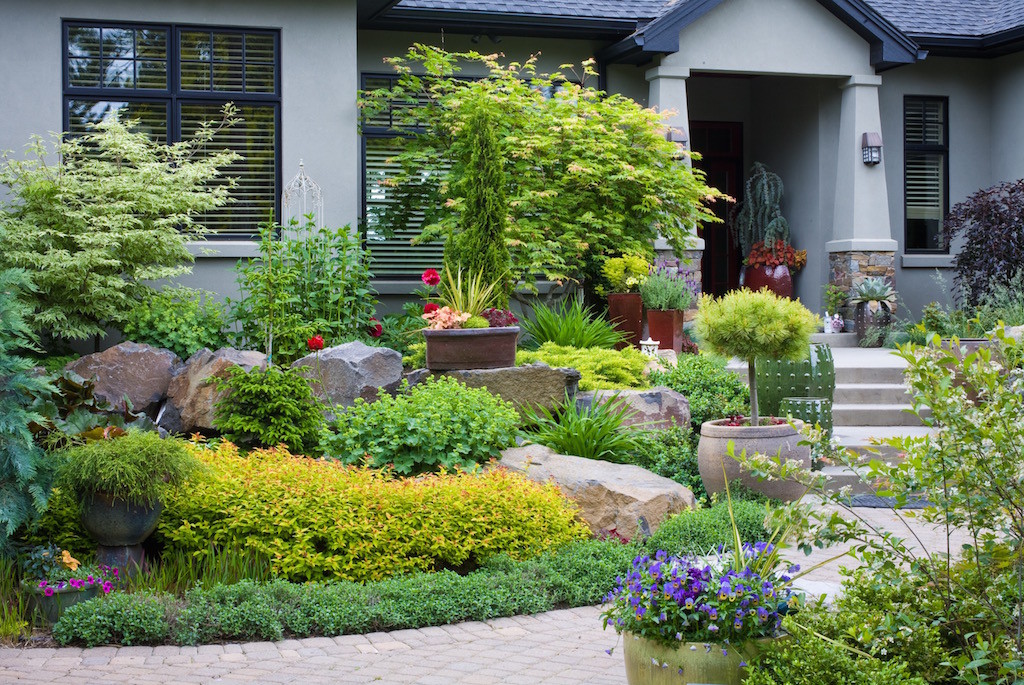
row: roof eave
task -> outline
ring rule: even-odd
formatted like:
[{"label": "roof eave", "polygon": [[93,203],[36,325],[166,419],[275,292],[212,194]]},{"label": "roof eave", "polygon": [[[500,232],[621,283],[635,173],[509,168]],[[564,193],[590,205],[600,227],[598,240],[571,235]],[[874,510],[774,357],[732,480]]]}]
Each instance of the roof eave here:
[{"label": "roof eave", "polygon": [[415,31],[442,29],[455,33],[480,33],[489,34],[563,37],[596,40],[616,40],[636,30],[637,22],[631,19],[574,17],[551,15],[467,12],[458,10],[420,9],[406,9],[394,8],[359,26],[368,29]]},{"label": "roof eave", "polygon": [[922,47],[928,48],[930,54],[938,56],[957,57],[990,58],[1002,56],[1024,50],[1024,25],[1003,31],[982,36],[959,36],[936,34],[922,34],[913,36]]}]

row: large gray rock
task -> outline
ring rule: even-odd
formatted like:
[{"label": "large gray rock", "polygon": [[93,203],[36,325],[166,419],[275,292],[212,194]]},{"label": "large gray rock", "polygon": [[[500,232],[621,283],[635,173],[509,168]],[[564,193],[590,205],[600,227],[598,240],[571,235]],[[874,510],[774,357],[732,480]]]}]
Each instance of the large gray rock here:
[{"label": "large gray rock", "polygon": [[311,380],[314,393],[332,405],[345,407],[352,406],[357,397],[371,402],[376,399],[380,390],[391,392],[397,389],[401,381],[403,368],[400,352],[387,348],[369,346],[359,341],[355,341],[322,350],[319,355],[312,353],[294,362],[292,368],[307,367],[306,373]]},{"label": "large gray rock", "polygon": [[638,517],[644,517],[654,532],[667,517],[695,506],[695,498],[690,490],[671,480],[654,474],[639,467],[558,454],[544,446],[528,445],[504,450],[498,465],[523,474],[537,482],[554,481],[564,494],[579,504],[581,517],[594,533],[613,530],[628,539],[636,535]]},{"label": "large gray rock", "polygon": [[[517,410],[527,407],[535,408],[539,406],[553,409],[565,402],[567,394],[571,400],[576,396],[581,375],[575,368],[552,368],[540,361],[529,365],[491,369],[454,370],[434,373],[432,375],[447,375],[458,379],[470,387],[479,388],[484,387],[493,394],[513,404]],[[424,369],[414,371],[406,376],[413,386],[433,373]]]},{"label": "large gray rock", "polygon": [[95,379],[95,395],[119,409],[124,408],[124,397],[128,398],[134,410],[152,414],[164,399],[173,375],[181,363],[180,358],[168,350],[131,342],[124,342],[99,353],[87,355],[68,364],[66,368],[86,378]]},{"label": "large gray rock", "polygon": [[586,407],[594,402],[605,404],[614,400],[625,410],[635,412],[623,421],[624,426],[639,426],[646,429],[665,429],[673,425],[690,426],[691,414],[687,397],[665,386],[658,386],[650,389],[609,391],[603,390],[583,392],[577,395],[577,403]]},{"label": "large gray rock", "polygon": [[204,347],[193,354],[173,378],[167,390],[168,402],[161,412],[159,424],[169,432],[184,433],[213,430],[215,405],[226,395],[227,391],[218,391],[211,380],[227,378],[230,368],[237,366],[248,372],[254,368],[267,369],[266,355],[260,352],[223,348],[214,352]]}]

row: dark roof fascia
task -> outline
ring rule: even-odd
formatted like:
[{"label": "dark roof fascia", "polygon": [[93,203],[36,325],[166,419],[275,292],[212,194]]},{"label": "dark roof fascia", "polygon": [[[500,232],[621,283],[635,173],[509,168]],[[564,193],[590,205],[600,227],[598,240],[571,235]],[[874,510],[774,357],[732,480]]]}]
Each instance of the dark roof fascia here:
[{"label": "dark roof fascia", "polygon": [[357,5],[357,24],[361,27],[371,22],[385,14],[394,8],[401,0],[358,0]]},{"label": "dark roof fascia", "polygon": [[[861,0],[817,0],[829,11],[869,42],[871,49],[871,64],[877,68],[884,69],[903,64],[912,63],[924,57],[916,43],[889,22],[873,8]],[[602,51],[598,58],[608,62],[640,63],[650,59],[652,53],[673,53],[679,50],[679,36],[681,31],[719,4],[723,0],[690,0],[641,28],[635,33]]]},{"label": "dark roof fascia", "polygon": [[570,17],[554,15],[467,12],[459,10],[417,9],[393,8],[385,15],[359,27],[380,30],[420,31],[442,29],[456,33],[472,33],[548,37],[546,36],[599,40],[616,40],[636,30],[637,22],[631,19]]},{"label": "dark roof fascia", "polygon": [[928,34],[914,35],[915,40],[932,55],[950,57],[992,58],[1014,53],[1024,50],[1024,26],[984,36],[955,36]]}]

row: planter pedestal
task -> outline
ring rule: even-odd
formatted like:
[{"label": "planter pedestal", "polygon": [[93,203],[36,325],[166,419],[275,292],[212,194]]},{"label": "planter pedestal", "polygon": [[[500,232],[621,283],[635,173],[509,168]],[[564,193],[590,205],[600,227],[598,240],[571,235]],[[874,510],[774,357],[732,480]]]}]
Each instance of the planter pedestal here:
[{"label": "planter pedestal", "polygon": [[810,471],[812,464],[809,445],[799,445],[802,438],[797,429],[802,428],[804,422],[796,421],[797,430],[788,424],[751,426],[726,426],[729,418],[702,423],[698,451],[698,468],[705,488],[709,495],[724,492],[726,475],[730,483],[739,482],[750,489],[775,499],[792,502],[804,495],[806,488],[796,481],[768,480],[760,481],[742,469],[740,463],[728,455],[728,443],[734,443],[734,455],[738,457],[745,451],[748,455],[761,454],[784,461],[791,460],[800,462],[805,469]]},{"label": "planter pedestal", "polygon": [[641,296],[637,293],[613,293],[608,295],[609,319],[618,331],[622,332],[626,337],[625,341],[616,345],[616,349],[622,349],[629,346],[638,347],[642,336],[643,308]]},{"label": "planter pedestal", "polygon": [[132,575],[142,566],[144,555],[141,543],[155,530],[163,505],[159,502],[151,506],[132,504],[112,497],[105,493],[95,493],[82,503],[80,517],[84,528],[97,543],[97,563],[118,568],[121,575]]}]

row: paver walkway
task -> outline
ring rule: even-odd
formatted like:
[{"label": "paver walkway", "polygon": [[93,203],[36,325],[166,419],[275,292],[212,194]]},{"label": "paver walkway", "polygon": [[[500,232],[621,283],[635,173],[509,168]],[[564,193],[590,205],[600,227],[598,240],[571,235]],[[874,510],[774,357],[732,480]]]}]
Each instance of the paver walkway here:
[{"label": "paver walkway", "polygon": [[[66,685],[118,683],[177,685],[226,685],[240,683],[292,683],[306,685],[364,683],[440,685],[508,683],[526,685],[624,685],[625,677],[621,654],[608,655],[604,652],[618,643],[615,632],[602,630],[597,607],[585,607],[541,614],[386,633],[268,642],[190,647],[119,647],[44,649],[0,648],[0,683],[49,683]],[[838,562],[807,575],[804,587],[813,594],[834,593],[839,583]],[[858,509],[873,525],[905,535],[907,531],[888,509]],[[913,530],[930,551],[944,550],[944,536],[915,522]],[[795,551],[789,556],[807,567],[831,554],[817,551],[810,559]]]}]

